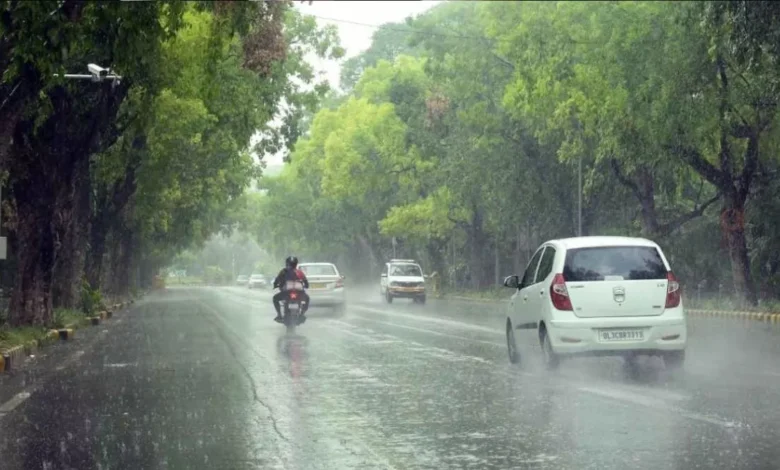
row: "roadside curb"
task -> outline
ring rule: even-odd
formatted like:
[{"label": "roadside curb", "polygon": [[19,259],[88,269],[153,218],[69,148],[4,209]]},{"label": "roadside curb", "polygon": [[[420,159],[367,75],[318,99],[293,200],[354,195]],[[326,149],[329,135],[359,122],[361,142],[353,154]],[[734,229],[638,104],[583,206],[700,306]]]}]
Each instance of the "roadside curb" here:
[{"label": "roadside curb", "polygon": [[[736,311],[713,310],[699,309],[686,309],[685,311],[689,316],[704,317],[731,318],[738,319],[760,321],[772,323],[780,323],[780,313],[776,312],[758,312]],[[483,299],[459,296],[445,296],[439,298],[442,300],[451,300],[467,302],[482,303],[507,303],[509,299]]]},{"label": "roadside curb", "polygon": [[736,318],[740,319],[761,321],[775,323],[780,323],[780,313],[760,312],[727,311],[714,310],[686,309],[686,313],[693,316],[704,317]]},{"label": "roadside curb", "polygon": [[[33,354],[39,349],[58,341],[66,341],[74,339],[75,333],[78,328],[78,324],[67,324],[63,328],[51,329],[40,339],[28,341],[27,343],[15,346],[7,350],[0,351],[0,373],[18,369],[18,365],[25,357]],[[136,300],[132,299],[131,300],[113,304],[111,308],[101,311],[96,315],[86,318],[92,326],[99,326],[104,320],[112,318],[115,311],[119,311],[133,304]]]}]

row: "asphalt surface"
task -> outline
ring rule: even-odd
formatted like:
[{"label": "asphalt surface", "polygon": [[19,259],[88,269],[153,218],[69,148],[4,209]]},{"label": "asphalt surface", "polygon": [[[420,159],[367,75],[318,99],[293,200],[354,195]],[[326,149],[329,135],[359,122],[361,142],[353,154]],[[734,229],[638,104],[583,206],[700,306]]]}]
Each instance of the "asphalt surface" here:
[{"label": "asphalt surface", "polygon": [[721,319],[690,319],[690,340],[687,363],[680,374],[668,372],[657,358],[641,358],[633,367],[611,358],[569,360],[555,373],[544,372],[533,332],[517,332],[523,359],[519,367],[508,364],[499,305],[437,301],[421,307],[402,300],[386,306],[372,290],[365,298],[354,294],[345,316],[312,307],[308,321],[291,337],[273,319],[269,293],[238,288],[173,288],[153,294],[100,326],[79,331],[75,340],[53,346],[31,360],[21,372],[0,376],[0,469],[319,469],[505,468],[538,469],[780,469],[780,328],[769,324]]}]

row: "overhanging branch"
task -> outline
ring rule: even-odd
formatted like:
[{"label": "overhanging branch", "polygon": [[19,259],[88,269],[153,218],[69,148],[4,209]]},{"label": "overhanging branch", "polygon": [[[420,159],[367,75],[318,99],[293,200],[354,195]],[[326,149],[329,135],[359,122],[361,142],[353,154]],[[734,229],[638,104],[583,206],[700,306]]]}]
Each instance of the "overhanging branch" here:
[{"label": "overhanging branch", "polygon": [[665,236],[672,233],[688,222],[702,215],[707,208],[716,202],[721,198],[721,194],[719,192],[718,194],[693,210],[681,216],[674,220],[660,226],[658,228],[656,236]]}]

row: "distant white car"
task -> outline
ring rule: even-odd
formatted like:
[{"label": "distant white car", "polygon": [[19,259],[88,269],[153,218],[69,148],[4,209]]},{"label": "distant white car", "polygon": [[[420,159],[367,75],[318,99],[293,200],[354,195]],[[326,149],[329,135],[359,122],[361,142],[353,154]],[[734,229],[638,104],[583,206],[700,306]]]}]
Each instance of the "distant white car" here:
[{"label": "distant white car", "polygon": [[248,276],[244,275],[239,275],[236,280],[236,284],[239,285],[245,285],[247,284],[249,279]]},{"label": "distant white car", "polygon": [[335,264],[329,263],[299,263],[298,268],[303,271],[309,282],[309,288],[306,290],[309,296],[312,307],[325,306],[331,307],[339,313],[343,313],[346,308],[346,292],[344,286],[344,281],[345,277],[339,271]]},{"label": "distant white car", "polygon": [[252,274],[248,280],[247,285],[249,289],[256,288],[262,288],[266,286],[267,282],[265,278],[262,274]]},{"label": "distant white car", "polygon": [[385,265],[380,277],[380,295],[384,297],[387,303],[392,303],[394,298],[411,298],[414,302],[424,304],[426,300],[425,280],[422,269],[414,260],[392,259]]},{"label": "distant white car", "polygon": [[621,355],[629,359],[640,354],[662,356],[668,368],[680,367],[684,363],[687,340],[686,318],[681,298],[680,286],[659,246],[650,240],[624,237],[580,237],[547,241],[535,253],[522,276],[508,276],[503,285],[515,290],[508,307],[506,334],[510,362],[516,363],[520,360],[515,335],[516,329],[536,329],[547,369],[556,368],[562,357],[578,355]]}]

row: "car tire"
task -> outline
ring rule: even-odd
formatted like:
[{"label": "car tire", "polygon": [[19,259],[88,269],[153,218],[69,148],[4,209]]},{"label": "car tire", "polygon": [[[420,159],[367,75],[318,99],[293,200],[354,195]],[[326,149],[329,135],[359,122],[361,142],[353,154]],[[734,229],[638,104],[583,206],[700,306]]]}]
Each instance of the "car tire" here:
[{"label": "car tire", "polygon": [[519,364],[521,357],[519,351],[518,352],[513,328],[510,320],[507,318],[506,327],[506,333],[507,347],[510,364]]},{"label": "car tire", "polygon": [[425,305],[426,301],[426,296],[422,296],[417,299],[417,302],[420,304]]},{"label": "car tire", "polygon": [[560,356],[554,352],[548,335],[545,328],[540,329],[540,344],[542,351],[544,365],[547,370],[556,370],[560,364]]},{"label": "car tire", "polygon": [[664,352],[662,356],[664,361],[665,368],[673,370],[678,370],[682,368],[684,364],[685,360],[685,350],[680,350],[676,351],[670,351]]},{"label": "car tire", "polygon": [[335,315],[340,317],[344,315],[346,311],[346,304],[342,303],[337,305],[333,308]]},{"label": "car tire", "polygon": [[386,300],[387,303],[390,304],[392,303],[393,299],[392,295],[388,292],[387,292],[385,296]]}]

